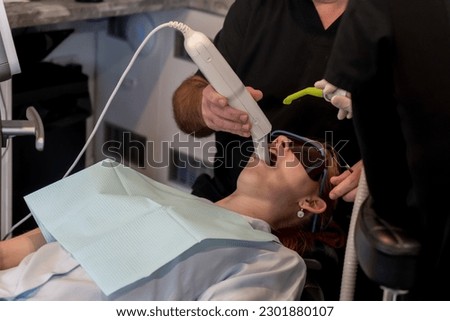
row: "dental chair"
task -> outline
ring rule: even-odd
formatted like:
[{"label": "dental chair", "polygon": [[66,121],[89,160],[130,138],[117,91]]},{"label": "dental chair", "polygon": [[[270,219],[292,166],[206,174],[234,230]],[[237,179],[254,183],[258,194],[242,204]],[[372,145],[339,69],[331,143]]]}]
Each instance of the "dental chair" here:
[{"label": "dental chair", "polygon": [[338,253],[333,249],[325,246],[323,247],[319,247],[314,253],[307,257],[303,257],[307,268],[307,276],[306,281],[301,298],[302,301],[323,301],[336,300],[339,296],[339,284],[341,272],[339,265]]},{"label": "dental chair", "polygon": [[404,230],[391,224],[378,216],[373,207],[373,201],[369,194],[361,205],[356,223],[354,236],[355,242],[355,248],[357,260],[362,270],[370,280],[379,285],[383,291],[383,301],[392,301],[403,298],[412,289],[418,271],[418,259],[421,246],[419,242],[406,234]]},{"label": "dental chair", "polygon": [[[341,284],[340,301],[354,301],[354,292],[358,285],[357,278],[358,272],[363,272],[365,278],[382,289],[382,301],[409,300],[407,295],[413,288],[417,279],[419,266],[419,255],[421,251],[421,245],[417,240],[406,233],[404,229],[389,222],[378,215],[374,209],[373,200],[367,184],[365,171],[362,171],[354,204],[348,233]],[[368,300],[378,300],[378,292],[375,297]]]}]

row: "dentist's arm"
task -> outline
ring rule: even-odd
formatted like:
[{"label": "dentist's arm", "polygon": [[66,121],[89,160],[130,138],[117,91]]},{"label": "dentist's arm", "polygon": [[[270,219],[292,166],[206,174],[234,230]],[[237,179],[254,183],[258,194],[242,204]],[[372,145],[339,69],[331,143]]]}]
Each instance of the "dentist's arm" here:
[{"label": "dentist's arm", "polygon": [[17,266],[24,257],[38,249],[46,243],[45,239],[40,231],[41,230],[37,228],[13,238],[0,242],[0,270],[2,270]]},{"label": "dentist's arm", "polygon": [[[190,134],[194,134],[199,137],[203,137],[209,135],[215,131],[224,131],[246,137],[250,137],[250,132],[251,126],[248,114],[229,105],[227,99],[214,90],[203,77],[196,75],[187,79],[178,87],[173,96],[173,107],[175,119],[179,128],[184,132]],[[262,95],[261,91],[248,87],[247,89],[255,100],[261,99]]]}]

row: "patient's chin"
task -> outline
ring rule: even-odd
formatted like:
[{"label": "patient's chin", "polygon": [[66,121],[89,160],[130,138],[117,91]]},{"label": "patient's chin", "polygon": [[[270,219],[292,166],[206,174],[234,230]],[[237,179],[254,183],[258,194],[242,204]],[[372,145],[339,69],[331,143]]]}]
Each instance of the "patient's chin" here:
[{"label": "patient's chin", "polygon": [[252,167],[265,166],[269,166],[262,160],[261,160],[255,153],[251,155],[249,159],[246,167]]}]

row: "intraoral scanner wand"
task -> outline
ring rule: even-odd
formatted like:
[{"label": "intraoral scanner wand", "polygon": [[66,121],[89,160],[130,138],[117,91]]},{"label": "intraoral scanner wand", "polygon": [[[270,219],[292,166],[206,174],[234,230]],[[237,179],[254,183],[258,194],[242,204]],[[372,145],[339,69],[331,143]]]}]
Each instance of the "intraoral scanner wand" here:
[{"label": "intraoral scanner wand", "polygon": [[267,138],[272,128],[271,124],[256,102],[245,87],[242,82],[210,40],[203,33],[195,31],[183,24],[177,23],[180,25],[174,27],[183,33],[185,39],[184,44],[187,52],[214,89],[219,93],[228,99],[229,105],[236,108],[248,112],[252,126],[251,133],[254,144],[255,152],[259,158],[267,163],[269,162],[268,142]]}]

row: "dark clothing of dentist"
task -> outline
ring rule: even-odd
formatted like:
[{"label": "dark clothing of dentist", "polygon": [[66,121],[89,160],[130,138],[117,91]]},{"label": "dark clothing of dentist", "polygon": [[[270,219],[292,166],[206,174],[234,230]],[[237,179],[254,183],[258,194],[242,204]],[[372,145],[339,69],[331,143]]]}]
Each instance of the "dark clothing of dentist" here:
[{"label": "dark clothing of dentist", "polygon": [[350,0],[339,30],[325,77],[328,82],[351,92],[354,122],[365,168],[369,190],[374,201],[374,208],[379,215],[391,222],[406,229],[409,233],[419,239],[423,247],[419,265],[420,271],[416,285],[410,295],[410,299],[427,300],[450,300],[450,212],[447,200],[450,195],[450,96],[450,5],[450,0]]}]

